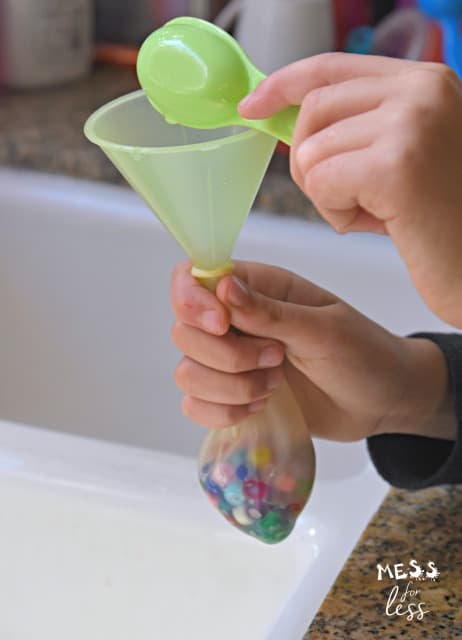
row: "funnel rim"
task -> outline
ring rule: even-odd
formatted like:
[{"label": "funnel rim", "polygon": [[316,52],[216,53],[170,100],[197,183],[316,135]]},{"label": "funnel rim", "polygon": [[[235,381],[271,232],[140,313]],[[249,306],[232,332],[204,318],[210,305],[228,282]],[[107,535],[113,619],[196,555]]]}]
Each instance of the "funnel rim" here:
[{"label": "funnel rim", "polygon": [[[154,152],[158,154],[166,153],[170,154],[173,152],[184,153],[189,151],[193,152],[199,149],[212,149],[219,144],[223,145],[258,136],[268,135],[255,129],[243,127],[245,131],[224,137],[202,142],[188,144],[168,146],[142,146],[117,143],[101,137],[97,135],[94,131],[96,121],[106,112],[111,108],[137,98],[143,96],[149,101],[144,89],[140,89],[119,97],[108,102],[98,108],[89,116],[84,125],[84,135],[93,143],[103,148],[107,148],[118,151],[135,150],[142,154],[148,154]],[[199,129],[199,127],[194,127],[194,129]]]}]

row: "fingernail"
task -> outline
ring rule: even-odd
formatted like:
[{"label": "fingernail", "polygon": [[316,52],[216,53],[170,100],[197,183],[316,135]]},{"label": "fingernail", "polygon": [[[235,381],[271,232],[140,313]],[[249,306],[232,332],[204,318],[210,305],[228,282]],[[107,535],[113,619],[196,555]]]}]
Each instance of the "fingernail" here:
[{"label": "fingernail", "polygon": [[282,356],[281,351],[277,346],[271,346],[264,349],[260,354],[258,358],[258,367],[262,368],[275,367],[280,364],[282,360]]},{"label": "fingernail", "polygon": [[251,102],[253,98],[253,94],[251,93],[249,94],[239,102],[239,107],[244,107],[251,103]]},{"label": "fingernail", "polygon": [[200,317],[200,323],[203,329],[209,332],[216,333],[220,328],[220,320],[218,312],[213,310],[209,310],[203,312]]},{"label": "fingernail", "polygon": [[248,303],[249,297],[249,290],[245,284],[241,280],[235,276],[232,276],[232,281],[233,283],[228,292],[227,300],[233,305],[237,307],[244,307]]},{"label": "fingernail", "polygon": [[265,399],[261,400],[258,400],[253,402],[248,405],[248,409],[251,414],[256,413],[263,409],[265,406],[267,401]]},{"label": "fingernail", "polygon": [[273,390],[279,387],[282,382],[283,378],[283,373],[280,368],[269,370],[268,374],[267,385],[268,390]]}]

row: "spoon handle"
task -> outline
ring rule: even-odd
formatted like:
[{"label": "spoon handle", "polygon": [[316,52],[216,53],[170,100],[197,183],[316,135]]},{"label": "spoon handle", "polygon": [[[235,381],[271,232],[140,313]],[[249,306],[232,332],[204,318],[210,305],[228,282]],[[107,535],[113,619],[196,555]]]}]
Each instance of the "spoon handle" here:
[{"label": "spoon handle", "polygon": [[248,120],[241,118],[236,123],[253,128],[270,135],[282,141],[289,146],[291,146],[295,124],[300,108],[297,106],[291,106],[277,113],[272,117],[265,119],[258,119]]},{"label": "spoon handle", "polygon": [[264,125],[264,130],[271,135],[281,140],[289,146],[291,146],[296,120],[298,116],[300,108],[297,106],[291,106],[276,114],[270,118],[262,121]]},{"label": "spoon handle", "polygon": [[[291,146],[296,121],[300,110],[300,106],[291,106],[266,119],[254,120],[249,121],[243,119],[247,126],[257,129],[274,137],[280,140],[289,146]],[[267,77],[260,70],[256,68],[250,60],[246,62],[250,80],[250,90],[252,91]]]}]

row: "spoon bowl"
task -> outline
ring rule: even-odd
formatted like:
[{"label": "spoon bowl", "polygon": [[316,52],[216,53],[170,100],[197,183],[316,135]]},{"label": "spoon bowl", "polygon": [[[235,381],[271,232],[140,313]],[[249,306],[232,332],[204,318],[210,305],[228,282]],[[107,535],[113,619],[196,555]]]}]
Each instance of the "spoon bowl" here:
[{"label": "spoon bowl", "polygon": [[299,107],[291,107],[270,118],[262,120],[247,120],[241,117],[237,110],[238,103],[264,79],[265,75],[256,68],[236,41],[225,31],[206,21],[190,17],[181,17],[173,20],[154,32],[145,40],[138,55],[137,70],[139,80],[152,105],[162,114],[169,123],[179,123],[185,126],[205,129],[237,125],[251,127],[267,133],[290,144]]}]

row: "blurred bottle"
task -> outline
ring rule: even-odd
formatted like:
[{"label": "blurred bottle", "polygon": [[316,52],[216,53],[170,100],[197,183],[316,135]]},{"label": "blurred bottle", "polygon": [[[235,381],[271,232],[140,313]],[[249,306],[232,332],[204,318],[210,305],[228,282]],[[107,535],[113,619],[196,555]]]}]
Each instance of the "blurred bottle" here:
[{"label": "blurred bottle", "polygon": [[392,12],[396,4],[395,0],[371,0],[371,16],[372,24],[376,24],[382,20],[385,16]]},{"label": "blurred bottle", "polygon": [[334,10],[336,30],[336,48],[339,50],[344,50],[349,33],[356,27],[369,24],[371,19],[369,0],[334,0]]},{"label": "blurred bottle", "polygon": [[331,0],[232,0],[216,19],[216,24],[228,30],[236,20],[234,35],[256,66],[266,73],[270,73],[279,68],[296,60],[320,53],[333,50],[335,45],[334,23]]},{"label": "blurred bottle", "polygon": [[167,2],[148,0],[132,0],[128,2],[124,0],[95,0],[95,36],[96,42],[115,43],[125,45],[139,45],[155,27],[158,19],[156,13],[162,15],[168,4],[185,5],[187,0],[167,3]]},{"label": "blurred bottle", "polygon": [[375,28],[369,25],[363,25],[352,30],[347,38],[346,51],[356,53],[378,55],[424,61],[442,61],[442,44],[441,31],[436,23],[426,19],[418,9],[410,7],[405,9],[396,9],[381,20]]},{"label": "blurred bottle", "polygon": [[208,20],[214,20],[215,18],[224,7],[226,4],[226,0],[188,0],[188,6],[186,14]]},{"label": "blurred bottle", "polygon": [[381,21],[375,32],[370,53],[374,55],[381,55],[391,57],[413,60],[422,60],[426,49],[429,36],[430,24],[418,10],[414,8],[409,8],[405,9],[400,9],[395,11]]},{"label": "blurred bottle", "polygon": [[26,89],[58,84],[80,78],[90,70],[92,59],[93,13],[93,0],[0,0],[0,12],[2,20],[0,51],[3,84],[14,89]]},{"label": "blurred bottle", "polygon": [[154,3],[155,10],[156,28],[162,25],[167,21],[172,19],[172,18],[184,15],[189,15],[190,4],[190,0],[156,0]]},{"label": "blurred bottle", "polygon": [[210,20],[214,20],[223,9],[227,3],[227,0],[210,0]]},{"label": "blurred bottle", "polygon": [[159,27],[172,18],[185,15],[190,15],[211,20],[224,7],[224,0],[130,0],[95,0],[96,8],[96,43],[136,46],[140,45],[144,40],[154,29]]}]

